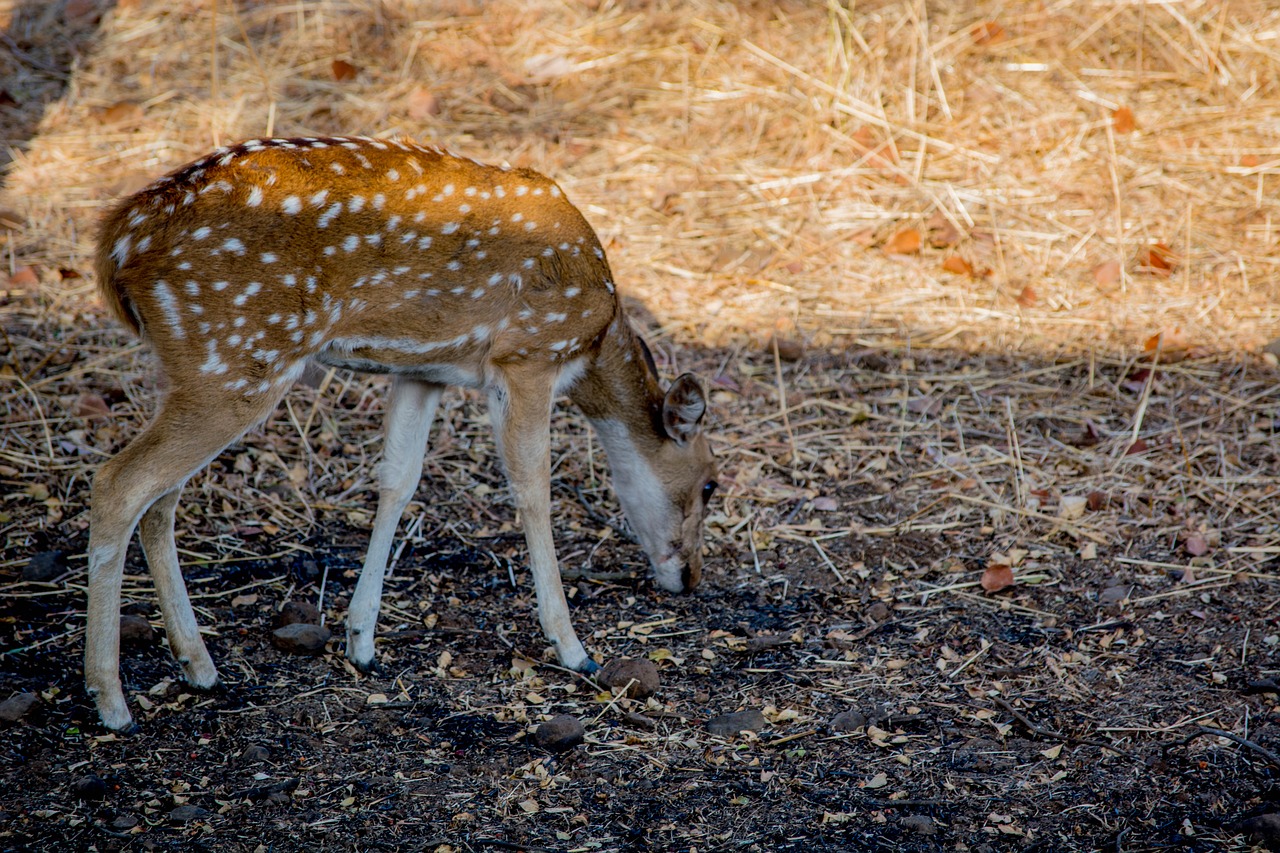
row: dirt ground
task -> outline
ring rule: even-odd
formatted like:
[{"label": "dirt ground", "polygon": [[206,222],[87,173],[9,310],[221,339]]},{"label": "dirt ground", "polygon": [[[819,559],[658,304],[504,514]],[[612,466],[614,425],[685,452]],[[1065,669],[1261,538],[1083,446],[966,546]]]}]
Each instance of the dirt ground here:
[{"label": "dirt ground", "polygon": [[[1280,163],[1277,71],[1272,54],[1280,20],[1266,5],[1044,5],[625,3],[149,3],[0,3],[8,55],[0,55],[0,123],[10,148],[0,207],[6,278],[0,300],[0,850],[435,851],[1280,850],[1280,420],[1279,295],[1269,183]],[[567,402],[552,420],[556,538],[577,631],[599,662],[642,657],[658,667],[657,692],[632,700],[553,664],[538,628],[519,527],[476,393],[447,394],[384,593],[377,675],[361,675],[344,661],[344,621],[372,518],[384,380],[331,371],[305,376],[282,408],[187,484],[176,526],[186,579],[225,689],[206,696],[181,682],[137,545],[126,562],[125,611],[140,635],[123,649],[123,682],[140,734],[106,734],[83,692],[84,557],[91,473],[142,428],[162,387],[146,353],[95,302],[88,256],[94,218],[111,199],[229,137],[300,132],[407,133],[553,173],[596,226],[665,377],[693,369],[707,385],[722,487],[709,520],[704,585],[686,597],[655,589],[610,488],[604,453]],[[334,637],[317,657],[287,655],[271,643],[276,615],[290,602],[315,605]],[[582,722],[585,741],[564,751],[538,746],[533,732],[557,714]]]}]

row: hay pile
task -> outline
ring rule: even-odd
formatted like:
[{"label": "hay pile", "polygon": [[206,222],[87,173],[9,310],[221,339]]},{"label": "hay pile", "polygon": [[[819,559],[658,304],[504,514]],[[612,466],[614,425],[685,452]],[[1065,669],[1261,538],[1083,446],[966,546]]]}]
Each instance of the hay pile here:
[{"label": "hay pile", "polygon": [[[681,342],[758,344],[776,330],[812,344],[900,341],[973,350],[1126,351],[1165,331],[1167,344],[1213,351],[1256,350],[1280,329],[1274,256],[1276,207],[1268,181],[1280,163],[1279,12],[1262,4],[980,4],[868,3],[851,10],[837,4],[470,2],[171,3],[125,0],[99,14],[88,0],[64,4],[7,4],[21,52],[9,56],[6,137],[15,146],[0,205],[23,223],[8,240],[9,265],[82,269],[95,216],[114,197],[226,140],[268,134],[402,134],[439,141],[467,155],[537,167],[561,181],[605,238],[618,277]],[[68,43],[81,49],[70,86],[55,99],[40,84],[65,57]],[[85,304],[90,289],[48,281],[42,298],[72,308]]]}]

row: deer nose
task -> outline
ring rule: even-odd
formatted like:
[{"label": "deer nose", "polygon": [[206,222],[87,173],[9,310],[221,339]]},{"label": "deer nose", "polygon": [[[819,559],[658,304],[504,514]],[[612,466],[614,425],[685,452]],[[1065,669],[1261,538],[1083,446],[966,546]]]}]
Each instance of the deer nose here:
[{"label": "deer nose", "polygon": [[682,567],[681,578],[683,588],[682,592],[688,593],[697,587],[701,580],[702,568],[702,555],[700,549],[695,549],[689,556]]}]

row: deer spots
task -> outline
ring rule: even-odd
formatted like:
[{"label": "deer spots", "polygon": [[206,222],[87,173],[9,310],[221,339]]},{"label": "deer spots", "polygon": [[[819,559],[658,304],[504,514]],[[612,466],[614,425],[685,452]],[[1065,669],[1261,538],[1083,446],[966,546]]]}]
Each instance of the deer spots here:
[{"label": "deer spots", "polygon": [[226,373],[228,369],[228,365],[222,360],[219,354],[216,341],[212,340],[207,340],[206,345],[207,357],[204,363],[200,367],[200,371],[205,374],[220,375]]},{"label": "deer spots", "polygon": [[211,233],[212,229],[207,226],[201,226],[191,232],[192,240],[201,241],[207,238]]},{"label": "deer spots", "polygon": [[387,180],[394,182],[399,180],[400,176],[399,171],[393,168],[386,172],[386,176]]},{"label": "deer spots", "polygon": [[362,210],[366,202],[365,198],[359,195],[355,195],[348,200],[347,207],[348,212],[353,213],[357,213]]},{"label": "deer spots", "polygon": [[272,264],[278,262],[278,256],[272,252],[265,252],[260,255],[261,264]]},{"label": "deer spots", "polygon": [[348,253],[354,252],[360,243],[360,238],[356,235],[349,235],[344,240],[342,244],[343,249]]},{"label": "deer spots", "polygon": [[262,188],[255,185],[250,188],[249,193],[245,202],[246,206],[251,207],[257,207],[261,205],[264,195]]},{"label": "deer spots", "polygon": [[575,286],[572,286],[565,289],[563,293],[566,298],[572,298],[577,296],[581,292],[579,287]]},{"label": "deer spots", "polygon": [[310,196],[309,203],[313,206],[318,208],[324,205],[329,193],[329,189],[323,189]]},{"label": "deer spots", "polygon": [[340,201],[332,205],[323,212],[317,219],[317,228],[327,228],[334,218],[342,212],[344,206]]},{"label": "deer spots", "polygon": [[446,222],[441,228],[441,234],[448,235],[455,233],[460,227],[459,223],[453,222]]}]

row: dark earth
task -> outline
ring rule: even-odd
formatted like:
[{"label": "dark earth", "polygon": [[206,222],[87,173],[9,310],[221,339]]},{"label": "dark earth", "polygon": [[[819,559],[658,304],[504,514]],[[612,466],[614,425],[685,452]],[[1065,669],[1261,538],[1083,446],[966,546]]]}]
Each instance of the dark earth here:
[{"label": "dark earth", "polygon": [[[652,587],[577,415],[557,414],[554,437],[556,530],[577,630],[601,664],[625,658],[656,663],[660,683],[650,698],[632,699],[550,663],[534,616],[521,539],[475,395],[450,394],[383,603],[377,675],[361,675],[345,662],[343,624],[373,506],[367,459],[376,456],[380,382],[337,377],[322,389],[300,386],[291,409],[320,408],[309,434],[315,477],[289,479],[304,454],[287,411],[230,449],[187,487],[177,527],[187,580],[226,688],[203,696],[180,682],[136,543],[127,565],[125,614],[136,629],[122,656],[125,688],[142,733],[124,738],[102,730],[82,688],[83,564],[89,463],[51,469],[48,486],[61,502],[10,501],[0,581],[0,700],[24,695],[0,726],[0,848],[7,850],[440,851],[1248,850],[1254,842],[1280,849],[1280,734],[1275,479],[1256,475],[1228,501],[1213,462],[1255,472],[1276,471],[1276,424],[1195,388],[1230,387],[1237,402],[1273,385],[1274,374],[1235,363],[1191,362],[1171,367],[1147,402],[1144,452],[1125,454],[1131,363],[1050,362],[852,349],[775,363],[772,351],[683,353],[711,381],[724,496],[710,521],[707,580],[692,596],[671,596]],[[78,438],[110,453],[138,429],[143,416],[108,378],[88,390],[113,407],[112,418],[66,416],[91,434]],[[1004,396],[1012,397],[1023,473],[1059,471],[1014,512],[1010,468],[981,462],[1009,450]],[[314,657],[278,649],[272,634],[289,619],[302,626],[321,617],[334,634]],[[1013,564],[1014,586],[988,593],[977,583],[989,567]],[[782,430],[773,382],[777,369],[797,403]],[[1088,496],[1068,515],[1057,506],[1068,492]],[[6,474],[7,491],[30,497],[30,484]],[[1209,446],[1213,460],[1186,455],[1185,446]],[[150,382],[144,358],[126,381]],[[1166,440],[1179,422],[1187,445]]]}]

